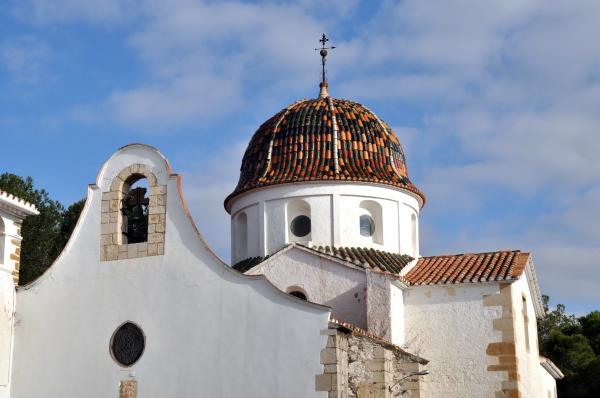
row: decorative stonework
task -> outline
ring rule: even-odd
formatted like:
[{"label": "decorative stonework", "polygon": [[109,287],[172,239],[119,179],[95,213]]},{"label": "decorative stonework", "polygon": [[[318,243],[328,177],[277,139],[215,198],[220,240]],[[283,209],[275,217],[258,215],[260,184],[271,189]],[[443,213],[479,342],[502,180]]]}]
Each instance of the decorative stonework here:
[{"label": "decorative stonework", "polygon": [[491,372],[507,372],[507,379],[502,382],[502,396],[509,398],[516,398],[521,397],[519,390],[519,377],[515,341],[514,319],[511,289],[511,284],[505,283],[500,284],[500,294],[486,295],[482,298],[484,306],[502,307],[502,314],[500,318],[493,319],[492,329],[501,332],[502,336],[501,341],[489,343],[485,354],[497,358],[497,364],[489,365],[487,370]]},{"label": "decorative stonework", "polygon": [[[15,239],[11,239],[11,243],[14,248],[14,252],[10,254],[10,260],[14,261],[14,269],[12,272],[13,281],[15,285],[18,285],[19,277],[20,263],[21,243],[21,239]],[[21,224],[16,222],[14,223],[17,232],[17,236],[20,237]]]},{"label": "decorative stonework", "polygon": [[119,398],[136,398],[137,396],[137,381],[135,380],[125,380],[120,382],[119,394]]},{"label": "decorative stonework", "polygon": [[[112,181],[110,191],[102,193],[101,218],[100,261],[122,260],[150,256],[163,255],[165,248],[166,202],[166,185],[158,185],[156,175],[144,164],[133,164],[121,171]],[[127,244],[124,234],[124,225],[121,210],[121,204],[124,196],[134,182],[142,178],[146,178],[148,183],[149,197],[148,236],[147,242],[131,244]]]}]

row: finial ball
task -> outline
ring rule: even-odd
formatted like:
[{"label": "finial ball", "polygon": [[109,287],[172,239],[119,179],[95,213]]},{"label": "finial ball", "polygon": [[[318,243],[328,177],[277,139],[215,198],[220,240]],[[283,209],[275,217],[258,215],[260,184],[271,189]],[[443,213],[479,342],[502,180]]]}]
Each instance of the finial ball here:
[{"label": "finial ball", "polygon": [[323,57],[327,56],[328,52],[326,49],[321,49],[320,51],[320,55]]}]

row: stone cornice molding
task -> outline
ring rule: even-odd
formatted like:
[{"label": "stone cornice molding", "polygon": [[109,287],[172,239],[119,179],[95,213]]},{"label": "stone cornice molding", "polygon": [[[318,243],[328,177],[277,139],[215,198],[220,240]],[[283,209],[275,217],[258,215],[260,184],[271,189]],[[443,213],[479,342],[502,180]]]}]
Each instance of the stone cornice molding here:
[{"label": "stone cornice molding", "polygon": [[13,216],[23,219],[31,215],[38,215],[39,212],[34,205],[23,200],[13,195],[3,191],[0,191],[0,209],[8,213]]}]

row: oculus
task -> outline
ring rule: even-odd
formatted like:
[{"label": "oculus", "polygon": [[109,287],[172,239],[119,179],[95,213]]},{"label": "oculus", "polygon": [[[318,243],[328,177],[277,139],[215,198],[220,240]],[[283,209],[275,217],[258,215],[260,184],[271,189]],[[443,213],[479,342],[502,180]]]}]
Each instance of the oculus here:
[{"label": "oculus", "polygon": [[145,337],[140,327],[131,322],[126,322],[117,328],[113,335],[110,345],[112,357],[120,364],[125,367],[131,366],[139,360],[143,353],[145,348]]},{"label": "oculus", "polygon": [[311,221],[309,217],[304,215],[296,216],[292,221],[290,225],[291,232],[297,237],[304,237],[308,235],[311,231]]}]

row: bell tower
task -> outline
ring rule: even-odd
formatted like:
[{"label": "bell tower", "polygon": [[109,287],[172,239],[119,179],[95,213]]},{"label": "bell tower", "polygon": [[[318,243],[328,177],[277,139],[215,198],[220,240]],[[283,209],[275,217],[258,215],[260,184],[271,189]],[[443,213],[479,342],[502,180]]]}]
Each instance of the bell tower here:
[{"label": "bell tower", "polygon": [[23,221],[27,216],[40,214],[34,206],[10,194],[0,191],[0,398],[10,398],[10,376],[12,357],[13,327],[13,318],[15,307],[15,289],[18,283],[20,259],[21,233],[21,226]]}]

